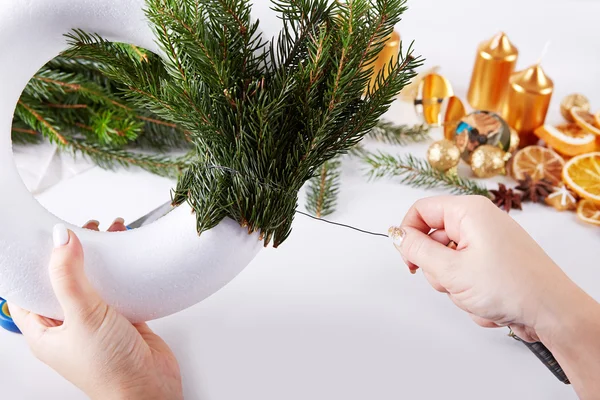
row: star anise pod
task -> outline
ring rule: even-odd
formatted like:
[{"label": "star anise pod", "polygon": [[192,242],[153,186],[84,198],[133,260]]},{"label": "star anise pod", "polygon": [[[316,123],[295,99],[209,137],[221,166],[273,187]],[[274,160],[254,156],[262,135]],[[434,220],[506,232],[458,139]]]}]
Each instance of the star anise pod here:
[{"label": "star anise pod", "polygon": [[511,189],[507,189],[505,185],[500,183],[498,190],[489,190],[494,196],[493,202],[499,207],[504,209],[508,213],[511,209],[515,209],[522,210],[521,201],[521,195],[515,192]]},{"label": "star anise pod", "polygon": [[522,201],[530,201],[536,203],[544,203],[545,199],[554,191],[554,187],[552,183],[548,180],[544,178],[539,180],[534,181],[530,175],[526,174],[524,179],[518,181],[519,185],[515,189],[519,190],[523,192],[522,197]]}]

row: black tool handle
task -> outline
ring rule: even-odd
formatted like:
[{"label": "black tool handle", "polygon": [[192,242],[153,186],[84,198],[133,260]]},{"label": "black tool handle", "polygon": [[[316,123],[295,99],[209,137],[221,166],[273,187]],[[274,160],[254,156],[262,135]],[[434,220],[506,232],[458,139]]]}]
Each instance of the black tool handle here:
[{"label": "black tool handle", "polygon": [[531,352],[535,354],[538,359],[564,384],[571,384],[568,378],[560,365],[548,348],[540,342],[530,343],[524,341],[517,336],[511,333],[511,336],[525,345]]}]

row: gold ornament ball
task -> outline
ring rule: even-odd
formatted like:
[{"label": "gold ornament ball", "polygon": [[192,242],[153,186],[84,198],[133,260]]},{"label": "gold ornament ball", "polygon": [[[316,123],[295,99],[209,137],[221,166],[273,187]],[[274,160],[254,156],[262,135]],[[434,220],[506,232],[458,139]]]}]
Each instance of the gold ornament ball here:
[{"label": "gold ornament ball", "polygon": [[445,139],[432,143],[427,152],[427,159],[433,168],[439,171],[445,172],[450,170],[459,164],[461,157],[461,153],[459,149],[452,141]]},{"label": "gold ornament ball", "polygon": [[502,174],[505,174],[505,168],[510,154],[505,152],[497,146],[487,145],[482,145],[473,151],[471,158],[471,165],[473,173],[480,178],[487,178]]},{"label": "gold ornament ball", "polygon": [[580,108],[585,111],[590,111],[590,103],[588,99],[584,95],[578,94],[572,94],[567,96],[562,100],[560,108],[562,116],[569,122],[574,122],[574,121],[569,111],[574,107]]},{"label": "gold ornament ball", "polygon": [[520,142],[520,137],[517,131],[512,128],[510,128],[511,133],[510,140],[510,146],[508,152],[512,154],[516,152],[519,148]]}]

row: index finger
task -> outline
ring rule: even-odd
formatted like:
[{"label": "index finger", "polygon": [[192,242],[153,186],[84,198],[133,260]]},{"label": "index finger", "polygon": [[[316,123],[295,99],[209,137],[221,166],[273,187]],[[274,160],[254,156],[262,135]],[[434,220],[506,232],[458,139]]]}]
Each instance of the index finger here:
[{"label": "index finger", "polygon": [[408,211],[401,225],[419,230],[425,234],[429,234],[431,230],[445,230],[449,239],[460,244],[460,229],[462,220],[470,210],[478,209],[477,203],[490,201],[481,196],[438,196],[418,200]]}]

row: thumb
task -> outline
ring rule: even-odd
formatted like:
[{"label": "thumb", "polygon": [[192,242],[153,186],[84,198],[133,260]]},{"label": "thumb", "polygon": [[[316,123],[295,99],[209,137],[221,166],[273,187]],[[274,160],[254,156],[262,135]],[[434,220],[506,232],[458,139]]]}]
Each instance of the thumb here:
[{"label": "thumb", "polygon": [[76,235],[62,224],[58,224],[54,227],[53,234],[54,249],[50,261],[49,271],[52,287],[65,315],[65,319],[88,319],[98,312],[104,314],[106,305],[86,277],[84,270],[84,257],[82,245]]},{"label": "thumb", "polygon": [[394,239],[396,246],[406,261],[419,267],[439,281],[441,275],[450,268],[457,253],[432,238],[428,235],[417,229],[409,227],[402,227],[400,235]]}]

